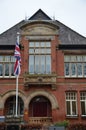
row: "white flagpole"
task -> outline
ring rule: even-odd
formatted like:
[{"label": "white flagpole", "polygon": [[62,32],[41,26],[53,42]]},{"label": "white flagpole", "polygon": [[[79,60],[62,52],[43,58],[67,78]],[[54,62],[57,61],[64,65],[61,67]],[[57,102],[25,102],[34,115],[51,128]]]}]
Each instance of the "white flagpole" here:
[{"label": "white flagpole", "polygon": [[16,76],[16,118],[18,115],[18,76]]},{"label": "white flagpole", "polygon": [[[18,74],[16,77],[16,116],[15,114],[16,118],[18,115],[18,76],[19,78]],[[17,41],[19,45],[19,33],[17,33]]]}]

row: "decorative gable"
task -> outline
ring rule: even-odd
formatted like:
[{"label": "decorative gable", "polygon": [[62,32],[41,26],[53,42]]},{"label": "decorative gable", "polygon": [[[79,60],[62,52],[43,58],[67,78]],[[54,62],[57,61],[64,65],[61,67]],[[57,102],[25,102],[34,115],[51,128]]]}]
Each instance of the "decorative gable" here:
[{"label": "decorative gable", "polygon": [[41,21],[35,21],[37,22],[32,22],[27,24],[22,27],[21,28],[22,32],[20,33],[23,35],[29,35],[33,36],[31,35],[36,36],[42,36],[43,34],[43,36],[47,35],[50,36],[57,35],[58,34],[58,30],[59,30],[58,26],[55,25],[48,22],[43,21],[45,22]]}]

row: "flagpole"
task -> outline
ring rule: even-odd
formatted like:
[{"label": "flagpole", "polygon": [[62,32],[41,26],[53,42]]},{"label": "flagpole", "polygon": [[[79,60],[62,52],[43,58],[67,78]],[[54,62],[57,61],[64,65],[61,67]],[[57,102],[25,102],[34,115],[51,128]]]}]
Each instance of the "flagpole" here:
[{"label": "flagpole", "polygon": [[[18,77],[20,76],[16,75],[16,113],[15,115],[17,118],[18,114]],[[17,41],[19,45],[19,32],[17,32]]]},{"label": "flagpole", "polygon": [[16,115],[15,115],[17,118],[18,114],[18,76],[16,76]]}]

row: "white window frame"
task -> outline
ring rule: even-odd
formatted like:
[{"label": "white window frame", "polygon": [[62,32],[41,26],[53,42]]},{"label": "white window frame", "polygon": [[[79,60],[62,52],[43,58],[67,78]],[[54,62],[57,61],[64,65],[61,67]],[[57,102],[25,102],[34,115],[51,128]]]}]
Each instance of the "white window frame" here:
[{"label": "white window frame", "polygon": [[[84,107],[85,111],[85,114],[86,112],[86,92],[80,92],[80,103],[83,102],[84,102],[84,103],[85,109]],[[84,117],[85,116],[86,118],[86,113],[85,115],[84,113],[83,115],[82,113],[82,106],[81,109],[81,116]]]},{"label": "white window frame", "polygon": [[[50,74],[51,72],[51,42],[49,41],[31,41],[33,42],[29,42],[29,69],[28,69],[30,74],[46,74]],[[33,72],[31,73],[30,70],[31,69],[30,66],[31,68],[30,61],[30,57],[33,56],[33,60],[31,64],[33,63],[35,65],[32,66]],[[35,59],[36,59],[37,55],[39,57],[38,60],[39,63],[37,63]],[[48,58],[50,63],[48,64],[47,59],[48,55],[50,58]],[[48,66],[49,69],[49,73],[47,70],[47,67],[49,64],[49,68]],[[44,60],[44,64],[43,65],[42,57],[44,57],[43,60]],[[38,73],[36,67],[40,68],[38,69]],[[43,66],[43,70],[42,72],[42,68]]]},{"label": "white window frame", "polygon": [[[11,73],[12,69],[11,71],[12,67],[12,65],[16,64],[15,63],[15,57],[11,55],[4,55],[6,56],[1,55],[0,58],[0,64],[2,64],[2,75],[0,77],[9,78],[14,78],[15,76],[16,75],[11,75],[12,71]],[[8,64],[9,68],[9,72],[8,73],[10,74],[6,75],[5,72],[5,68],[6,70],[5,65]]]},{"label": "white window frame", "polygon": [[[65,55],[64,58],[64,69],[65,77],[76,77],[81,78],[82,77],[86,77],[86,74],[84,74],[84,68],[85,70],[84,66],[86,63],[86,55]],[[75,64],[75,75],[72,75],[72,69],[71,68],[72,64]],[[78,66],[79,62],[81,65],[81,75],[78,74],[78,69],[79,71]],[[69,75],[66,75],[66,68],[67,70],[66,65],[67,63],[69,66],[69,70],[68,68],[69,72],[68,71]],[[85,73],[86,73],[86,72],[85,71]]]},{"label": "white window frame", "polygon": [[[75,92],[66,92],[66,116],[71,117],[77,117],[78,113],[77,104],[77,93]],[[69,102],[70,108],[70,114],[67,113],[67,102]],[[75,107],[76,110],[76,113],[73,112],[73,104],[71,103],[75,102],[76,107],[75,105],[76,109]]]}]

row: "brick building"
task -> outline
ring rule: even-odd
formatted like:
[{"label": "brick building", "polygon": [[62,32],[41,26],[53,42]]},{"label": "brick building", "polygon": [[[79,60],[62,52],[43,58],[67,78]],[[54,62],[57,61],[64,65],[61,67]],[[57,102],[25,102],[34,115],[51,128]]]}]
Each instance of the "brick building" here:
[{"label": "brick building", "polygon": [[[10,129],[15,126],[16,130],[20,128],[21,130],[23,127],[32,128],[42,128],[40,127],[51,125],[59,121],[69,120],[70,123],[86,123],[86,38],[82,36],[65,25],[57,20],[53,20],[48,16],[40,9],[33,15],[28,20],[24,20],[17,24],[0,35],[0,120],[0,124],[5,126],[5,128]],[[18,31],[20,34],[20,39],[21,61],[21,73],[19,77],[18,96],[18,117],[15,117],[16,87],[16,79],[14,75],[14,62],[15,64],[14,52],[17,35]],[[4,119],[2,122],[2,118]]]}]

